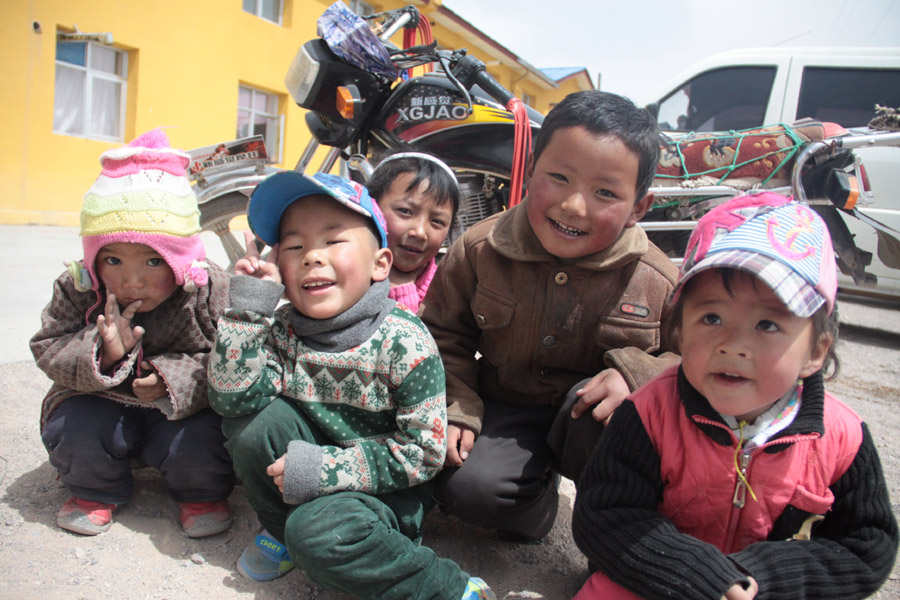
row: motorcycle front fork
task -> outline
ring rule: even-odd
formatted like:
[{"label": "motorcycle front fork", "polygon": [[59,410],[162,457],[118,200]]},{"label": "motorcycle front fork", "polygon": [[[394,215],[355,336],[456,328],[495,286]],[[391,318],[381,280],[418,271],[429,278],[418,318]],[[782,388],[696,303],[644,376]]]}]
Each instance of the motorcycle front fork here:
[{"label": "motorcycle front fork", "polygon": [[[301,173],[306,172],[307,168],[320,144],[314,137],[312,137],[297,163],[294,170]],[[328,152],[320,166],[318,172],[329,173],[341,154],[341,149],[332,147]]]}]

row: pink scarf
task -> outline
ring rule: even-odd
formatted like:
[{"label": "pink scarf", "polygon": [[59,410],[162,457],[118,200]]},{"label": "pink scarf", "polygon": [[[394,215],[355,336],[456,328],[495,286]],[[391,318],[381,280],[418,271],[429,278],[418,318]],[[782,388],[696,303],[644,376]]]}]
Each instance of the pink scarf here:
[{"label": "pink scarf", "polygon": [[431,260],[417,277],[415,281],[409,283],[391,287],[389,292],[388,297],[407,307],[410,311],[417,314],[421,303],[424,298],[436,271],[437,266],[433,257]]}]

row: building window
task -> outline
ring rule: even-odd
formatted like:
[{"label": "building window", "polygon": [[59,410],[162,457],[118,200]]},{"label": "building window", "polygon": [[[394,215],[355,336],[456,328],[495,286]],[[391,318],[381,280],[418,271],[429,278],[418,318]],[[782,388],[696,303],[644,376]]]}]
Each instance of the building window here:
[{"label": "building window", "polygon": [[107,140],[122,141],[124,136],[127,65],[127,54],[107,46],[89,42],[77,42],[57,41],[53,133]]},{"label": "building window", "polygon": [[239,99],[237,129],[237,137],[241,138],[263,134],[270,159],[274,162],[281,162],[282,145],[283,117],[278,114],[278,96],[240,85],[239,90]]},{"label": "building window", "polygon": [[369,16],[374,14],[374,10],[373,6],[361,0],[349,0],[348,4],[351,11],[361,17]]},{"label": "building window", "polygon": [[243,10],[250,13],[280,25],[282,21],[283,4],[282,0],[242,0]]}]

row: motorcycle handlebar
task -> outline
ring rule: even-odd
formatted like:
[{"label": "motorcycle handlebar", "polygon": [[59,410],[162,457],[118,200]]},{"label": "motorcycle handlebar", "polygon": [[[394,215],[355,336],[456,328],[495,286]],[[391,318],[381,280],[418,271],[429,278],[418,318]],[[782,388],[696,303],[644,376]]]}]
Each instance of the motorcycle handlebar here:
[{"label": "motorcycle handlebar", "polygon": [[419,11],[412,5],[384,13],[392,17],[384,25],[384,29],[381,33],[375,32],[382,41],[386,42],[398,31],[402,28],[414,28],[418,26],[420,16]]},{"label": "motorcycle handlebar", "polygon": [[[441,51],[436,59],[446,67],[444,59],[448,59],[451,65],[452,77],[458,80],[467,90],[477,85],[506,108],[515,96],[488,73],[483,62],[476,57],[466,54],[466,49],[461,49],[441,58]],[[409,5],[403,8],[374,15],[372,18],[388,18],[384,21],[372,29],[385,45],[392,35],[402,27],[413,28],[418,24],[420,14],[414,5]],[[435,56],[431,56],[430,60],[435,60]]]},{"label": "motorcycle handlebar", "polygon": [[472,85],[477,85],[494,98],[506,107],[515,96],[488,73],[483,62],[474,56],[467,55],[460,59],[453,69],[453,73],[465,87],[471,89]]}]

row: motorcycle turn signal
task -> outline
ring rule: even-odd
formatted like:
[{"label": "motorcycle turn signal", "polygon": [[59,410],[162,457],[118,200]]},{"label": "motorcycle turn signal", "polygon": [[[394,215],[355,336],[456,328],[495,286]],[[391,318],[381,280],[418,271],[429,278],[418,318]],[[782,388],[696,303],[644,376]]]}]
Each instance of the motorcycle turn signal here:
[{"label": "motorcycle turn signal", "polygon": [[352,120],[354,116],[357,105],[361,105],[363,100],[357,86],[353,85],[347,85],[345,86],[337,86],[336,91],[336,107],[340,115],[347,120]]}]

